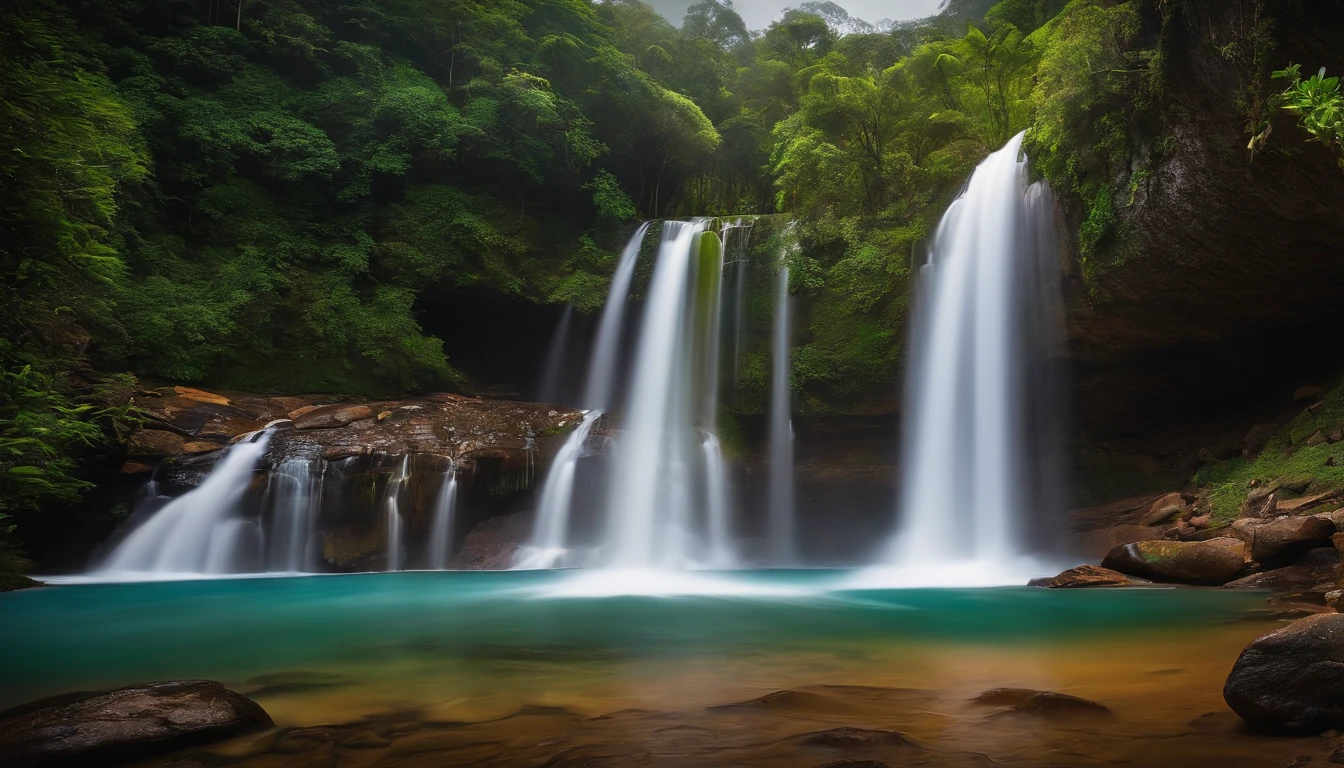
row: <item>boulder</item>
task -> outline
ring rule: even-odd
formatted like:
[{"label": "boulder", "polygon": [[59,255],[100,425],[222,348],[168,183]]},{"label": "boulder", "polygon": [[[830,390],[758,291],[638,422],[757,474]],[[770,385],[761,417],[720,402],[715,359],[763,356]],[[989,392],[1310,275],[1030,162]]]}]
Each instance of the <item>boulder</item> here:
[{"label": "boulder", "polygon": [[1114,548],[1102,562],[1102,566],[1123,573],[1166,582],[1179,582],[1210,585],[1222,585],[1234,579],[1245,566],[1246,545],[1242,540],[1231,538],[1217,538],[1204,541],[1148,541],[1131,543]]},{"label": "boulder", "polygon": [[1293,557],[1309,549],[1331,545],[1331,536],[1336,532],[1335,525],[1331,520],[1320,517],[1308,516],[1304,517],[1284,517],[1271,520],[1241,519],[1234,522],[1228,532],[1230,536],[1248,543],[1251,560],[1264,563]]},{"label": "boulder", "polygon": [[187,442],[182,446],[182,452],[190,454],[206,453],[212,451],[225,447],[217,443],[206,441],[193,441]]},{"label": "boulder", "polygon": [[1103,557],[1118,546],[1141,541],[1163,540],[1162,530],[1146,526],[1122,524],[1092,531],[1081,538],[1080,553],[1090,559]]},{"label": "boulder", "polygon": [[1162,497],[1149,506],[1140,521],[1141,525],[1150,526],[1164,522],[1185,511],[1187,507],[1186,502],[1182,494],[1173,492]]},{"label": "boulder", "polygon": [[232,737],[243,732],[272,728],[272,720],[257,703],[212,681],[173,681],[137,685],[110,692],[31,704],[0,716],[0,766],[40,765],[54,763],[96,765],[175,750],[185,745]]},{"label": "boulder", "polygon": [[164,430],[144,429],[133,433],[128,442],[127,456],[138,458],[157,458],[180,455],[186,441],[180,434]]},{"label": "boulder", "polygon": [[1253,640],[1238,658],[1225,684],[1223,695],[1230,708],[1253,726],[1268,731],[1292,734],[1311,734],[1344,727],[1344,646],[1344,613],[1309,616]]},{"label": "boulder", "polygon": [[176,395],[186,400],[223,406],[229,406],[231,403],[230,399],[222,395],[194,388],[179,386],[172,388]]},{"label": "boulder", "polygon": [[1248,495],[1242,506],[1241,516],[1245,518],[1266,518],[1275,516],[1277,505],[1277,488],[1272,486],[1252,490]]},{"label": "boulder", "polygon": [[353,422],[371,418],[375,412],[368,406],[364,405],[334,405],[320,407],[301,415],[294,419],[294,428],[299,430],[336,428],[344,426]]},{"label": "boulder", "polygon": [[1116,571],[1097,566],[1085,565],[1066,570],[1054,577],[1034,579],[1029,582],[1029,586],[1056,588],[1124,587],[1131,586],[1132,582],[1124,575]]}]

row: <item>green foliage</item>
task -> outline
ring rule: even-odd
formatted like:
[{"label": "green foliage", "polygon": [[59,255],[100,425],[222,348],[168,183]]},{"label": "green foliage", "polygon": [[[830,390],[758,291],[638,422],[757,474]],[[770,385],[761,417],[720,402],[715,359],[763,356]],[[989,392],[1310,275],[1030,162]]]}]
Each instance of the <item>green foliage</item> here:
[{"label": "green foliage", "polygon": [[[1323,402],[1316,408],[1306,410],[1272,436],[1257,456],[1250,460],[1239,458],[1205,464],[1196,474],[1195,481],[1207,489],[1215,524],[1226,524],[1239,517],[1242,504],[1251,488],[1277,484],[1290,485],[1308,494],[1344,489],[1344,442],[1328,443],[1329,435],[1344,428],[1344,382],[1326,393]],[[1314,438],[1319,434],[1326,439]]]},{"label": "green foliage", "polygon": [[[1294,64],[1273,73],[1273,78],[1292,80],[1287,88],[1271,100],[1271,106],[1278,106],[1299,116],[1299,125],[1311,135],[1312,139],[1327,146],[1335,156],[1340,168],[1344,170],[1344,93],[1338,76],[1326,78],[1324,66],[1314,75],[1303,81],[1300,72],[1300,65]],[[1252,138],[1248,148],[1253,152],[1267,140],[1272,126],[1266,121],[1264,128]]]}]

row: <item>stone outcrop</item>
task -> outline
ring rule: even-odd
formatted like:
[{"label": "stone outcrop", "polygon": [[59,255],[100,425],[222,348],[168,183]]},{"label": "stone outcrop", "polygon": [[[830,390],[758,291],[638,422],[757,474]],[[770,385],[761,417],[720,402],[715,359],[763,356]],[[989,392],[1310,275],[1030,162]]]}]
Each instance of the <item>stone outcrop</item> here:
[{"label": "stone outcrop", "polygon": [[1281,517],[1270,520],[1242,519],[1235,521],[1227,532],[1229,536],[1246,542],[1251,559],[1260,563],[1270,563],[1295,557],[1308,549],[1331,546],[1331,537],[1336,531],[1335,524],[1328,518],[1313,516],[1298,517]]},{"label": "stone outcrop", "polygon": [[1054,588],[1128,587],[1132,585],[1130,579],[1123,574],[1111,569],[1089,565],[1085,565],[1066,570],[1054,577],[1034,579],[1029,582],[1029,586]]},{"label": "stone outcrop", "polygon": [[1143,541],[1120,546],[1112,550],[1102,562],[1102,566],[1123,573],[1152,579],[1156,581],[1214,585],[1222,585],[1236,578],[1245,567],[1246,545],[1241,540],[1232,538],[1216,538],[1205,541]]},{"label": "stone outcrop", "polygon": [[1254,639],[1238,658],[1225,684],[1224,699],[1237,714],[1255,727],[1268,731],[1297,734],[1317,733],[1330,729],[1344,729],[1344,651],[1344,614],[1331,613],[1308,617]]},{"label": "stone outcrop", "polygon": [[54,764],[104,765],[125,759],[163,753],[188,745],[227,738],[245,732],[272,728],[272,720],[257,703],[212,681],[176,681],[145,684],[76,698],[59,697],[62,701],[40,701],[0,715],[0,766],[36,766]]}]

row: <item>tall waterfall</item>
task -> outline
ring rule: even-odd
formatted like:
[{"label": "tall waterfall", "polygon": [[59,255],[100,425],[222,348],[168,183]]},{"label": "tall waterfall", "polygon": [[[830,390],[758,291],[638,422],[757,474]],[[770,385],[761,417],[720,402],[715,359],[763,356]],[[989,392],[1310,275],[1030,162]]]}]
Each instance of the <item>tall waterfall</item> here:
[{"label": "tall waterfall", "polygon": [[441,487],[435,502],[428,544],[427,568],[434,570],[445,570],[451,558],[457,497],[458,481],[455,463],[449,458]]},{"label": "tall waterfall", "polygon": [[384,506],[386,526],[387,571],[403,571],[405,562],[404,541],[404,519],[400,511],[401,497],[410,478],[410,454],[403,456],[398,470],[389,482],[385,494]]},{"label": "tall waterfall", "polygon": [[776,271],[775,313],[771,352],[772,358],[770,417],[769,513],[769,558],[774,565],[788,565],[795,559],[794,524],[795,516],[793,430],[791,416],[791,388],[790,381],[791,359],[791,334],[789,304],[789,267],[783,255]]},{"label": "tall waterfall", "polygon": [[721,344],[724,241],[699,220],[691,222],[664,221],[652,276],[644,299],[618,433],[614,439],[604,497],[602,538],[593,550],[576,551],[571,540],[575,474],[590,432],[604,408],[609,407],[618,382],[616,363],[635,263],[647,226],[636,233],[618,263],[592,354],[584,401],[591,409],[556,456],[542,491],[535,530],[530,544],[518,552],[515,568],[543,568],[564,565],[594,565],[630,569],[726,568],[738,565],[731,524],[730,486],[717,432]]},{"label": "tall waterfall", "polygon": [[255,525],[231,516],[247,489],[254,469],[266,450],[270,435],[270,431],[263,431],[230,447],[224,457],[200,486],[167,504],[127,536],[105,559],[96,570],[107,573],[126,572],[172,574],[201,573],[225,573],[235,570],[229,554],[239,549],[236,544],[249,538],[260,538],[246,528]]},{"label": "tall waterfall", "polygon": [[890,583],[966,586],[1021,583],[1047,569],[1030,556],[1036,543],[1028,526],[1029,512],[1044,502],[1026,479],[1040,474],[1027,460],[1054,451],[1032,427],[1043,382],[1034,379],[1050,351],[1041,346],[1057,332],[1062,316],[1047,189],[1042,183],[1028,188],[1021,133],[976,168],[964,193],[948,208],[933,237],[930,261],[919,274],[904,407],[903,462],[897,532],[885,559],[892,569],[869,576]]}]

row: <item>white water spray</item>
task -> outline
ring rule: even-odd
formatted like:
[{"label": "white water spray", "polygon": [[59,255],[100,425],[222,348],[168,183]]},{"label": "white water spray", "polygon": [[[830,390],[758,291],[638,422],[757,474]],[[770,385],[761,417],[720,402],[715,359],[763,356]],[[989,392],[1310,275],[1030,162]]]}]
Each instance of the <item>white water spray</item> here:
[{"label": "white water spray", "polygon": [[389,481],[385,493],[384,507],[385,513],[387,556],[387,571],[404,570],[404,521],[399,509],[400,497],[410,477],[410,454],[403,456],[397,472]]},{"label": "white water spray", "polygon": [[544,569],[576,564],[566,559],[570,552],[568,545],[569,526],[573,500],[574,483],[579,459],[583,456],[584,446],[592,429],[603,412],[594,410],[586,413],[580,423],[571,433],[553,460],[552,468],[542,488],[535,531],[530,544],[519,552],[514,567],[520,569]]}]

